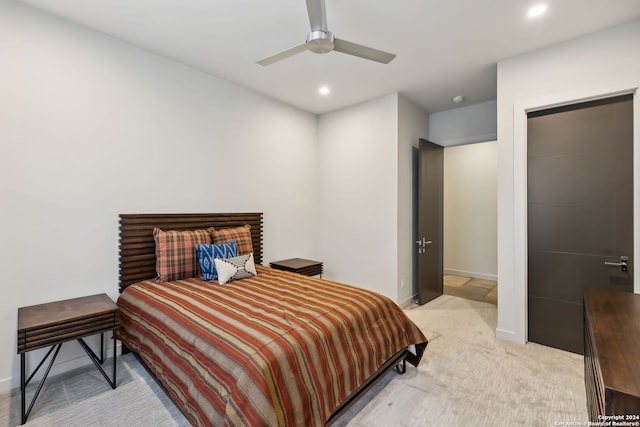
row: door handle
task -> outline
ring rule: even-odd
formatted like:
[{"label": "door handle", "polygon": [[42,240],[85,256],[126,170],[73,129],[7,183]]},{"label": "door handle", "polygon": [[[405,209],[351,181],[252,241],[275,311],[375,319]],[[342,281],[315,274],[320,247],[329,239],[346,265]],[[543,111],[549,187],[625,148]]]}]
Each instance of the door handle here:
[{"label": "door handle", "polygon": [[424,237],[420,240],[415,241],[416,245],[417,243],[419,247],[419,253],[421,253],[426,252],[427,246],[432,244],[433,242],[430,240],[427,241]]},{"label": "door handle", "polygon": [[620,262],[609,262],[605,261],[604,264],[607,266],[620,267],[621,271],[625,272],[628,271],[628,257],[624,256],[620,256]]}]

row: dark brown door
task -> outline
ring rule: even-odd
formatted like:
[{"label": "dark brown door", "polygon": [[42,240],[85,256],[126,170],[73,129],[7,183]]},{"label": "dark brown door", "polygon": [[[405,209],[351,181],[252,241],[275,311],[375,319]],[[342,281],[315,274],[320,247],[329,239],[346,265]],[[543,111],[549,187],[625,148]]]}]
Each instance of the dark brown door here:
[{"label": "dark brown door", "polygon": [[583,288],[600,288],[633,291],[633,109],[632,96],[628,95],[537,112],[529,114],[527,122],[528,175],[528,336],[530,341],[582,354],[583,350]]},{"label": "dark brown door", "polygon": [[418,234],[415,246],[417,252],[418,276],[418,302],[421,306],[443,294],[443,189],[444,151],[443,147],[422,139],[419,140],[418,204]]}]

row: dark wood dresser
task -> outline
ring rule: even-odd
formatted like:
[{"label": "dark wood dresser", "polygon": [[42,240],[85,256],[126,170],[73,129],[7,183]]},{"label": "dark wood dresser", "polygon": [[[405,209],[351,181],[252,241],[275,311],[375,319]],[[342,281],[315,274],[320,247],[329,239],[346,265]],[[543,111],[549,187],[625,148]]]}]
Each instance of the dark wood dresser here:
[{"label": "dark wood dresser", "polygon": [[636,417],[640,416],[640,295],[624,292],[601,289],[585,289],[584,294],[584,354],[585,382],[587,397],[587,407],[591,422],[601,422],[604,415],[621,416],[621,420],[637,422],[638,418],[625,418],[625,416]]}]

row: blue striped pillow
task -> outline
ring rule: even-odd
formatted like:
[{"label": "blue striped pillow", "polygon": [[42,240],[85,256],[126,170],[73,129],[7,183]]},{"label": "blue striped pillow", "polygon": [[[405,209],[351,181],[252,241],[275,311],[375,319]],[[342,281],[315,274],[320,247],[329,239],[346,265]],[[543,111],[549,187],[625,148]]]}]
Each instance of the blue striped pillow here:
[{"label": "blue striped pillow", "polygon": [[221,244],[197,244],[195,246],[203,277],[205,281],[217,280],[218,276],[215,264],[214,259],[219,258],[229,258],[238,256],[238,248],[236,240],[232,240]]}]

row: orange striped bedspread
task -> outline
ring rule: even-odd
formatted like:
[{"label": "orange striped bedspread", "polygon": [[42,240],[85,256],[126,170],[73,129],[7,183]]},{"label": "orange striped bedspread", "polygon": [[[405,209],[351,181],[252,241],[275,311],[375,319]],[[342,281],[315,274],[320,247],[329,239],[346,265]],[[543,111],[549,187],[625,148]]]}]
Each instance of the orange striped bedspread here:
[{"label": "orange striped bedspread", "polygon": [[223,286],[197,278],[171,282],[143,281],[127,287],[118,300],[122,323],[118,336],[127,347],[138,353],[193,425],[218,426],[322,426],[335,409],[387,360],[407,346],[415,345],[415,352],[407,360],[417,366],[428,340],[395,303],[383,296],[363,289],[264,267],[257,266],[258,275],[252,278],[231,282]]}]

